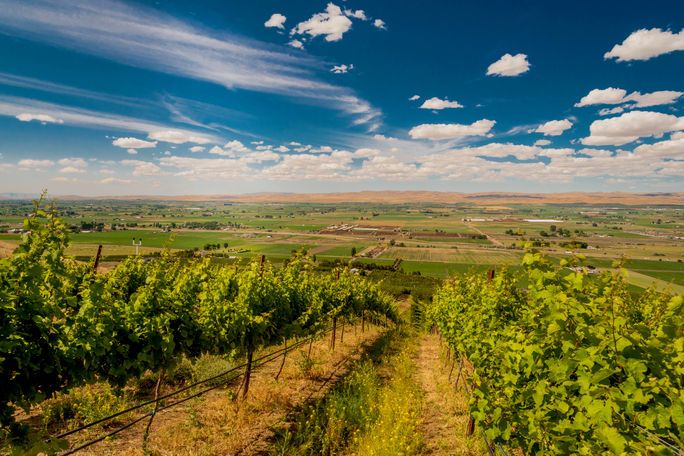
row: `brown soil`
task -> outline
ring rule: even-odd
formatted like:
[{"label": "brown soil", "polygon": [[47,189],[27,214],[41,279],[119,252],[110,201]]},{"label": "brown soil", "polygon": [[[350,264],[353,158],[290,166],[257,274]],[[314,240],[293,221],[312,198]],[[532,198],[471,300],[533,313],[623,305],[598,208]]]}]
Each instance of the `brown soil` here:
[{"label": "brown soil", "polygon": [[[344,327],[344,341],[340,342],[341,325],[338,326],[335,352],[329,350],[330,335],[313,343],[311,356],[316,362],[309,372],[304,372],[301,361],[308,350],[308,343],[300,349],[289,353],[279,380],[273,379],[281,364],[282,357],[253,371],[250,384],[249,395],[246,401],[232,399],[239,385],[238,381],[228,389],[218,389],[158,414],[152,425],[149,443],[151,455],[255,455],[266,451],[275,428],[287,424],[287,417],[304,405],[321,397],[346,374],[350,366],[381,333],[378,329],[368,329],[367,323],[365,332],[361,334],[360,325]],[[142,438],[147,418],[113,439],[102,442],[78,453],[85,455],[143,455]],[[271,352],[279,347],[272,347],[266,352]]]},{"label": "brown soil", "polygon": [[467,412],[467,397],[462,385],[462,378],[458,390],[454,390],[454,384],[457,374],[456,366],[449,381],[449,373],[451,369],[450,360],[445,367],[445,350],[440,345],[439,336],[434,334],[427,334],[420,339],[416,355],[416,377],[425,394],[421,432],[426,443],[424,454],[432,456],[475,455],[486,455],[487,451],[480,435],[477,431],[472,437],[466,437],[465,433],[469,416]]}]

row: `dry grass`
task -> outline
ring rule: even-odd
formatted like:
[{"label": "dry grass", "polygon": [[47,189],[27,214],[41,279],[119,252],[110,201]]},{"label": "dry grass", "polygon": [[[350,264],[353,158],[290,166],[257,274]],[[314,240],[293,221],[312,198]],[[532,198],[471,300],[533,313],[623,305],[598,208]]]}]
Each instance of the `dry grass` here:
[{"label": "dry grass", "polygon": [[[323,396],[334,384],[346,374],[349,365],[359,358],[367,346],[375,340],[380,333],[376,328],[362,332],[346,326],[343,343],[339,341],[340,328],[335,352],[329,350],[329,336],[313,343],[311,357],[316,361],[311,369],[304,369],[301,361],[308,349],[308,345],[289,353],[282,374],[277,382],[274,377],[280,366],[281,357],[253,372],[248,399],[244,401],[234,399],[238,383],[232,384],[232,388],[216,390],[157,415],[152,426],[149,447],[151,455],[248,455],[259,454],[268,449],[269,439],[273,434],[273,429],[287,422],[287,417],[296,409]],[[102,455],[143,455],[142,438],[146,420],[121,433],[119,437],[95,445],[79,454]],[[269,352],[278,348],[272,347]]]}]

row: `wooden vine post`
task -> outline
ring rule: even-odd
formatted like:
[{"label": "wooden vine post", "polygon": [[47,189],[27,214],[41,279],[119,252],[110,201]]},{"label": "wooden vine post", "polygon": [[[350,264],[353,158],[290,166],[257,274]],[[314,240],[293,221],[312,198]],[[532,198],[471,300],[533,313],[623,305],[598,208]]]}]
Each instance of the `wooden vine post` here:
[{"label": "wooden vine post", "polygon": [[99,245],[98,248],[95,258],[93,268],[93,272],[97,272],[97,270],[99,263],[102,249],[102,245]]},{"label": "wooden vine post", "polygon": [[143,439],[143,449],[147,450],[149,435],[151,426],[159,407],[159,403],[158,399],[161,385],[164,374],[164,368],[159,373],[158,379],[155,387],[154,398],[155,403],[154,408],[151,412],[149,421],[144,432]]},{"label": "wooden vine post", "polygon": [[361,332],[363,333],[365,330],[365,310],[362,310],[362,314],[361,321],[362,325],[361,326]]},{"label": "wooden vine post", "polygon": [[287,351],[287,339],[284,335],[283,337],[284,345],[284,349],[283,358],[281,364],[277,373],[274,380],[278,380],[281,374],[286,360]]},{"label": "wooden vine post", "polygon": [[[333,317],[332,324],[331,346],[332,351],[334,351],[335,347],[336,331],[337,321],[337,317],[336,315]],[[340,276],[340,272],[338,268],[337,272],[337,276],[336,280],[340,281],[339,280]]]},{"label": "wooden vine post", "polygon": [[[242,396],[243,400],[247,398],[248,394],[249,387],[252,367],[252,362],[254,349],[252,341],[248,341],[247,363],[245,369],[244,379],[243,382],[244,388]],[[264,265],[265,261],[265,255],[262,254],[260,260],[260,278],[263,278]]]}]

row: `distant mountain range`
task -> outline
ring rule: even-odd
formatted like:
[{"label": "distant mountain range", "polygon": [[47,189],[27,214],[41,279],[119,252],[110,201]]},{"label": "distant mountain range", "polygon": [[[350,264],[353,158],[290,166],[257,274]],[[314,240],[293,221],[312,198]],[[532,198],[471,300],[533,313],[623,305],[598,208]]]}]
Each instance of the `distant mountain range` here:
[{"label": "distant mountain range", "polygon": [[[173,196],[151,195],[103,196],[92,197],[88,196],[69,195],[53,196],[59,200],[134,200],[157,201],[217,201],[251,203],[417,203],[423,202],[456,204],[461,203],[474,203],[478,205],[516,203],[541,204],[605,204],[628,205],[684,205],[684,192],[642,193],[609,192],[525,193],[495,192],[475,193],[420,191],[361,191],[359,192],[325,193],[306,194],[302,193],[259,193],[236,195],[181,195]],[[24,200],[37,198],[38,194],[8,193],[0,193],[0,199]]]}]

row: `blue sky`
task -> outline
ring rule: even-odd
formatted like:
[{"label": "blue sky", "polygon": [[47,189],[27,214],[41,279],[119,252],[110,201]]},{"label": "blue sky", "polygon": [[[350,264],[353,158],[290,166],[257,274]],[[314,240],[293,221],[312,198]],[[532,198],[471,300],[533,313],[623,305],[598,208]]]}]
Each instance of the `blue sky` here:
[{"label": "blue sky", "polygon": [[260,192],[319,192],[373,190],[513,191],[682,191],[684,179],[684,2],[611,2],[469,2],[333,1],[247,2],[202,0],[142,2],[90,0],[0,0],[0,192],[35,193],[46,187],[53,194],[109,195],[142,194],[222,194]]}]

